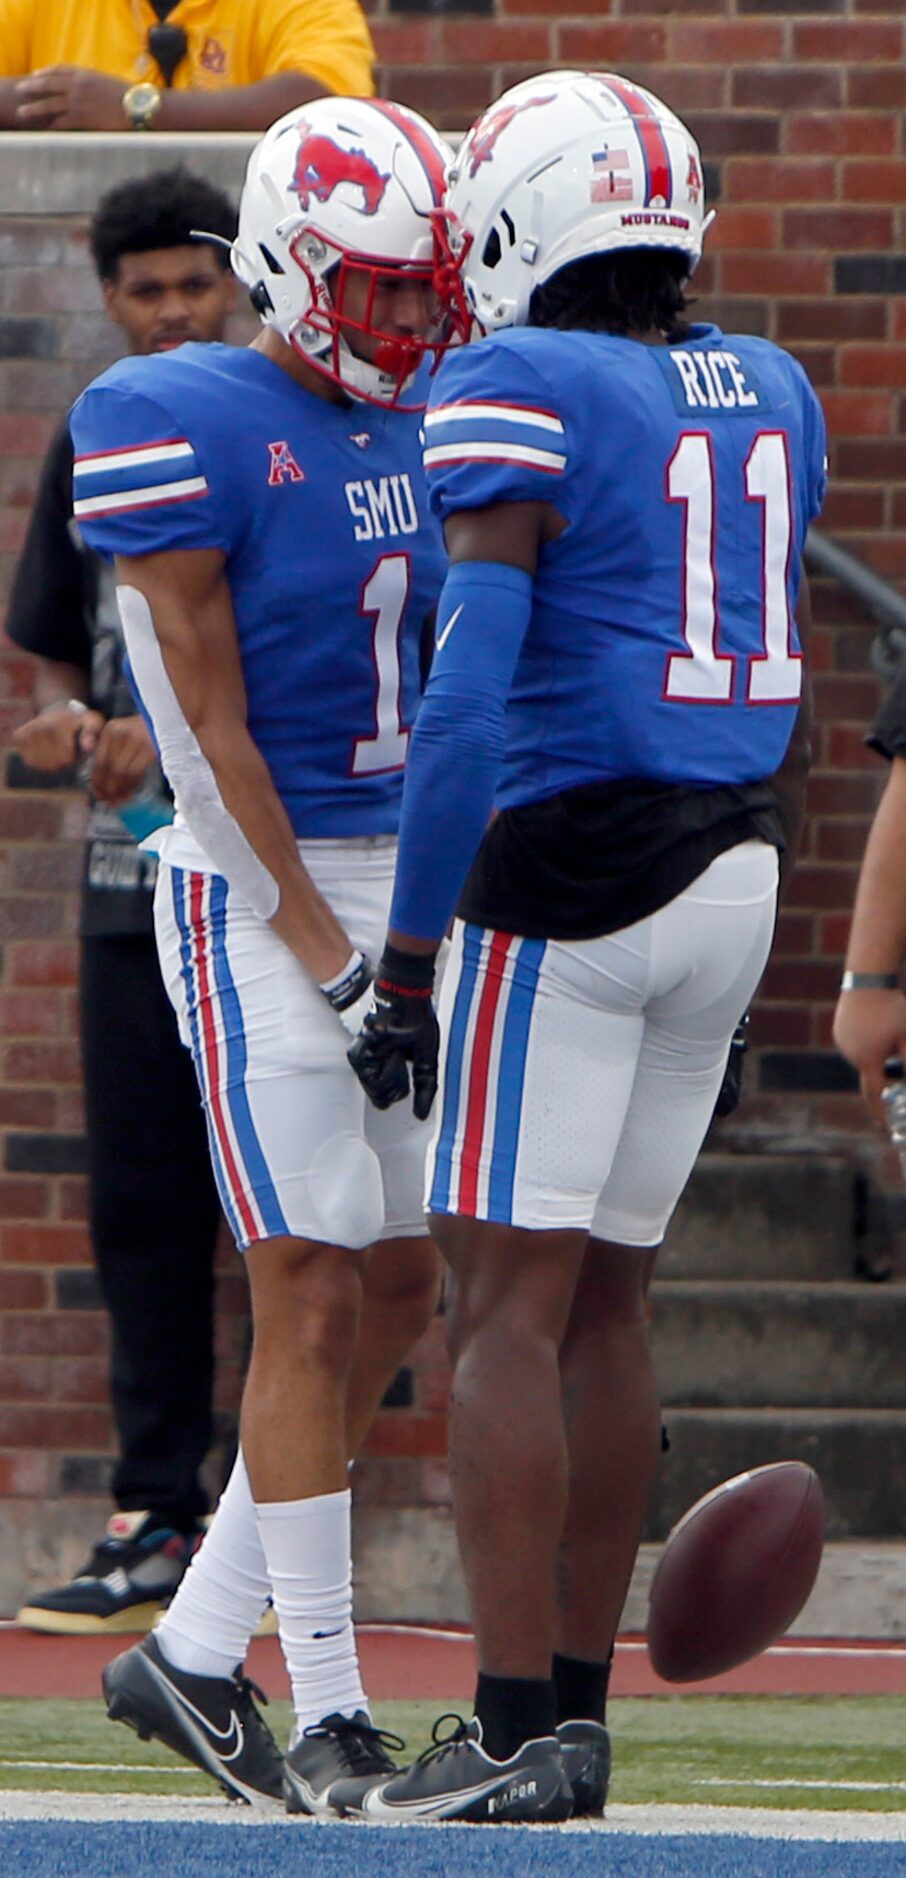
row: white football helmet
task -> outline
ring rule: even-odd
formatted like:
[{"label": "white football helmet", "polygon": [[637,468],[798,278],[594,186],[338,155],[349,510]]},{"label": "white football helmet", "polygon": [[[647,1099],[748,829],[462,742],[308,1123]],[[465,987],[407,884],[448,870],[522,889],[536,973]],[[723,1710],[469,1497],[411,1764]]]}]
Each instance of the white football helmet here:
[{"label": "white football helmet", "polygon": [[[251,153],[241,198],[238,233],[231,260],[263,322],[274,327],[301,357],[356,398],[395,407],[427,352],[438,354],[452,338],[450,312],[462,290],[447,242],[443,192],[450,149],[431,126],[413,111],[381,100],[323,97],[298,107],[271,126]],[[426,338],[383,335],[370,323],[376,292],[390,272],[398,283],[400,271],[437,294],[437,320]],[[365,313],[359,320],[339,319],[348,270],[370,274]],[[381,340],[371,362],[354,352],[346,335],[357,332]]]},{"label": "white football helmet", "polygon": [[508,90],[477,121],[459,147],[448,177],[447,206],[460,231],[464,285],[474,319],[484,332],[525,323],[532,292],[570,262],[596,253],[637,247],[676,249],[687,258],[690,275],[700,256],[704,232],[713,217],[704,214],[701,160],[695,140],[677,117],[651,93],[618,75],[576,71],[542,73]]}]

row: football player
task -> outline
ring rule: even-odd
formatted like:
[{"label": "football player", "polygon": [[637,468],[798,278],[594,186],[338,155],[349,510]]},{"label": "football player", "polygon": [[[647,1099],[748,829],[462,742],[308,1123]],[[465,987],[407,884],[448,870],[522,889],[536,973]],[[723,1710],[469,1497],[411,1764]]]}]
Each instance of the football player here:
[{"label": "football player", "polygon": [[[422,1208],[425,1127],[403,1111],[382,1118],[369,1107],[345,1057],[388,915],[404,759],[420,690],[422,629],[435,604],[444,564],[439,525],[427,516],[419,447],[420,379],[448,336],[443,190],[447,148],[419,116],[384,101],[323,98],[272,125],[250,158],[232,261],[264,323],[249,349],[186,345],[163,357],[122,361],[88,388],[73,412],[75,514],[89,544],[114,560],[132,680],[175,795],[176,823],[155,839],[162,863],[154,913],[161,968],[198,1076],[221,1199],[248,1268],[255,1340],[242,1408],[240,1456],[208,1535],[160,1628],[104,1672],[109,1714],[181,1751],[242,1799],[284,1798],[292,1812],[326,1811],[337,1774],[393,1769],[365,1702],[352,1632],[348,1466],[400,1361],[435,1309],[439,1275]],[[296,1725],[285,1767],[240,1669],[267,1595],[272,1595],[293,1692]]]},{"label": "football player", "polygon": [[646,1336],[646,1294],[657,1250],[710,1122],[733,1032],[761,977],[773,934],[779,853],[794,854],[806,763],[802,542],[824,491],[824,428],[819,404],[797,362],[771,344],[687,319],[685,295],[707,228],[699,150],[683,123],[651,93],[613,74],[545,73],[510,90],[476,124],[455,157],[447,203],[460,222],[465,286],[480,340],[442,363],[427,412],[425,457],[432,508],[443,520],[451,563],[439,609],[435,656],[409,759],[389,941],[376,979],[376,1005],[351,1058],[379,1108],[405,1095],[410,1074],[422,1110],[433,1088],[438,1034],[430,997],[434,954],[454,907],[459,915],[439,1012],[445,1051],[429,1180],[431,1226],[452,1269],[450,1450],[457,1528],[480,1659],[474,1718],[409,1771],[362,1791],[339,1786],[334,1800],[369,1817],[550,1820],[603,1810],[609,1763],[605,1710],[608,1668],[660,1445],[660,1419]]}]

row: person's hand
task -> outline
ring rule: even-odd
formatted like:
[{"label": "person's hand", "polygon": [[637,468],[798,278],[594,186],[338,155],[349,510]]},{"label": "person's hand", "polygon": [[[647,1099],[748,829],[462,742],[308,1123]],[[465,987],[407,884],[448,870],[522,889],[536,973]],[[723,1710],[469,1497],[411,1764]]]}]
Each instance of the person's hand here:
[{"label": "person's hand", "polygon": [[[71,704],[61,700],[58,706],[48,707],[14,731],[12,738],[13,746],[28,766],[41,771],[54,772],[73,767],[102,732],[105,720],[99,712],[91,710],[78,710]],[[83,745],[82,739],[86,734],[89,741]]]},{"label": "person's hand", "polygon": [[40,69],[19,80],[16,86],[16,127],[29,130],[69,131],[74,130],[125,131],[129,128],[122,101],[127,85],[123,80],[91,69],[68,65],[57,65]]},{"label": "person's hand", "polygon": [[859,1072],[863,1094],[876,1114],[880,1115],[880,1091],[889,1078],[884,1067],[886,1060],[895,1056],[906,1057],[906,997],[900,989],[857,989],[843,992],[837,1004],[833,1028],[834,1041],[841,1052]]},{"label": "person's hand", "polygon": [[432,999],[434,958],[410,956],[389,945],[384,952],[373,987],[375,1009],[365,1017],[361,1032],[347,1053],[348,1060],[374,1106],[382,1111],[408,1096],[411,1082],[414,1115],[424,1121],[430,1113],[436,1091],[439,1044],[439,1030]]},{"label": "person's hand", "polygon": [[154,745],[143,719],[136,714],[100,722],[102,726],[97,731],[83,719],[79,740],[80,752],[92,757],[90,776],[92,792],[96,798],[115,808],[121,806],[140,785],[148,768],[156,760]]}]

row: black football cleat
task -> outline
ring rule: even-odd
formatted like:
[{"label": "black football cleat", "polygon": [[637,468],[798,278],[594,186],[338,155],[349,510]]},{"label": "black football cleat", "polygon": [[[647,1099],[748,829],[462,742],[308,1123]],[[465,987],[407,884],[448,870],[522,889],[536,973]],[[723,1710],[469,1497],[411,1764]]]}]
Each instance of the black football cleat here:
[{"label": "black football cleat", "polygon": [[366,1711],[362,1710],[349,1717],[334,1713],[317,1724],[307,1727],[285,1756],[283,1770],[283,1790],[287,1812],[293,1814],[323,1815],[333,1813],[332,1789],[343,1779],[350,1798],[357,1797],[378,1780],[398,1774],[399,1768],[386,1751],[389,1746],[402,1751],[405,1745],[401,1738],[374,1728]]},{"label": "black football cleat", "polygon": [[253,1692],[266,1702],[263,1692],[237,1671],[229,1678],[207,1677],[181,1672],[166,1661],[152,1633],[139,1644],[114,1659],[103,1671],[102,1682],[109,1717],[130,1727],[143,1739],[153,1738],[217,1780],[229,1796],[247,1803],[283,1800],[283,1756],[252,1698]]},{"label": "black football cleat", "polygon": [[603,1817],[608,1792],[611,1766],[610,1736],[606,1727],[592,1720],[572,1720],[558,1725],[557,1735],[573,1796],[573,1817]]},{"label": "black football cleat", "polygon": [[[481,1724],[476,1718],[467,1724],[458,1717],[441,1717],[434,1730],[434,1744],[409,1768],[371,1784],[338,1782],[331,1792],[332,1807],[346,1817],[389,1822],[444,1819],[486,1823],[559,1822],[572,1816],[572,1792],[558,1741],[553,1735],[529,1741],[506,1761],[493,1761],[481,1744]],[[442,1722],[449,1719],[457,1723],[454,1732],[445,1739],[437,1734]]]}]

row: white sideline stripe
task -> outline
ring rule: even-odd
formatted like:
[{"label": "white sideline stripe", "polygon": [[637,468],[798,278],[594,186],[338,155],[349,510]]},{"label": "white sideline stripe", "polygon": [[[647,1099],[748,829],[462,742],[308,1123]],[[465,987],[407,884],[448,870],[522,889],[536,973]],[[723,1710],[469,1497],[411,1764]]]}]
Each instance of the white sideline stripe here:
[{"label": "white sideline stripe", "polygon": [[192,1767],[173,1767],[159,1763],[153,1764],[91,1763],[51,1760],[0,1759],[0,1768],[15,1770],[62,1771],[112,1773],[120,1775],[136,1773],[163,1774],[189,1775],[199,1773],[203,1774],[203,1770]]},{"label": "white sideline stripe", "polygon": [[100,495],[87,496],[73,502],[73,514],[77,517],[93,516],[131,507],[137,507],[168,499],[172,500],[208,489],[204,475],[167,483],[152,485]]},{"label": "white sideline stripe", "polygon": [[823,1791],[883,1792],[906,1792],[906,1781],[827,1780],[784,1778],[771,1779],[742,1777],[738,1779],[727,1777],[714,1776],[695,1779],[692,1784],[701,1787],[734,1787],[760,1789],[797,1789]]},{"label": "white sideline stripe", "polygon": [[[906,1660],[906,1646],[881,1647],[859,1646],[830,1646],[819,1643],[805,1643],[801,1645],[781,1644],[770,1646],[758,1655],[785,1659],[797,1657],[809,1658],[814,1657],[834,1660],[853,1659],[870,1661],[881,1659]],[[618,1642],[616,1648],[618,1653],[647,1653],[647,1645],[642,1642]]]}]

